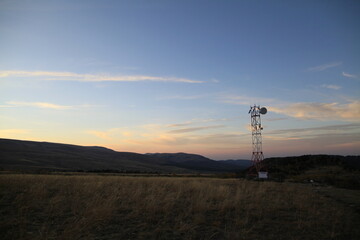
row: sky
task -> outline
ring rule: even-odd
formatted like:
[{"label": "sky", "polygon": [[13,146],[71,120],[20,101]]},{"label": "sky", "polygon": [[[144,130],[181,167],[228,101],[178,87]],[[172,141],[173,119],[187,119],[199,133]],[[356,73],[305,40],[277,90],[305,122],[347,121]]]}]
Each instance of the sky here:
[{"label": "sky", "polygon": [[244,0],[240,1],[190,0],[172,1],[124,0],[120,1],[66,0],[62,1],[48,0],[0,0],[0,138],[55,142],[91,146],[104,146],[118,151],[143,153],[166,152],[184,152],[198,154],[214,159],[250,159],[252,153],[249,108],[255,104],[268,109],[268,113],[261,116],[264,157],[315,154],[360,155],[360,1],[341,0],[337,1],[297,0],[272,1]]}]

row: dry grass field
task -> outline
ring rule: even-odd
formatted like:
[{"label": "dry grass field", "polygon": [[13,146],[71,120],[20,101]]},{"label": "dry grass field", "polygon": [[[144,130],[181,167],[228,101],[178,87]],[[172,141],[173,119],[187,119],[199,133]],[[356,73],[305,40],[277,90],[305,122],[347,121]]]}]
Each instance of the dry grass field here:
[{"label": "dry grass field", "polygon": [[359,213],[342,203],[321,195],[308,186],[288,183],[258,182],[234,179],[152,177],[100,176],[94,175],[72,176],[50,175],[20,175],[2,174],[0,178],[0,231],[1,239],[278,239],[360,239],[359,220]]}]

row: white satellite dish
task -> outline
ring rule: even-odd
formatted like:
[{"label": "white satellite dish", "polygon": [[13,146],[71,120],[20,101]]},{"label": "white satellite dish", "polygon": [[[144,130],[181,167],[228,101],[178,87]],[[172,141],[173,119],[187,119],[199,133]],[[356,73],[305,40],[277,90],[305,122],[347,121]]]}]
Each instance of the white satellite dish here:
[{"label": "white satellite dish", "polygon": [[266,114],[267,113],[267,109],[264,107],[263,107],[259,110],[260,114]]}]

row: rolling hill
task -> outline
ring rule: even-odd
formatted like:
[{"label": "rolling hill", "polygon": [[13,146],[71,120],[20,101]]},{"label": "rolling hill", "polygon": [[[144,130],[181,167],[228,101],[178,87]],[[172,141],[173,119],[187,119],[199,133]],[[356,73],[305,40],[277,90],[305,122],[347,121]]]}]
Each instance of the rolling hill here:
[{"label": "rolling hill", "polygon": [[200,155],[195,154],[179,153],[155,153],[151,154],[146,154],[156,160],[163,165],[180,167],[187,169],[192,169],[198,171],[220,172],[224,172],[237,171],[244,169],[250,166],[251,161],[245,160],[233,160],[215,161]]},{"label": "rolling hill", "polygon": [[200,155],[183,153],[167,153],[141,154],[129,152],[118,152],[102,147],[89,147],[65,144],[5,139],[0,139],[0,169],[7,170],[37,171],[41,170],[50,171],[108,171],[131,172],[191,173],[233,172],[245,169],[245,167],[224,161],[217,161],[209,159]]}]

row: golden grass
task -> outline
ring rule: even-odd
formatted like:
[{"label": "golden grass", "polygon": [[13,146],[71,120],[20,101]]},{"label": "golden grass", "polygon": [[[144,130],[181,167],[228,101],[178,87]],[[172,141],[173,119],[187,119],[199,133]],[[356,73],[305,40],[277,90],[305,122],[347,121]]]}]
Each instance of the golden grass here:
[{"label": "golden grass", "polygon": [[1,206],[0,233],[2,239],[288,239],[359,239],[359,215],[339,203],[319,195],[310,188],[295,184],[287,183],[255,182],[233,179],[187,178],[103,176],[90,175],[76,176],[44,175],[10,175],[0,175],[0,202]]}]

